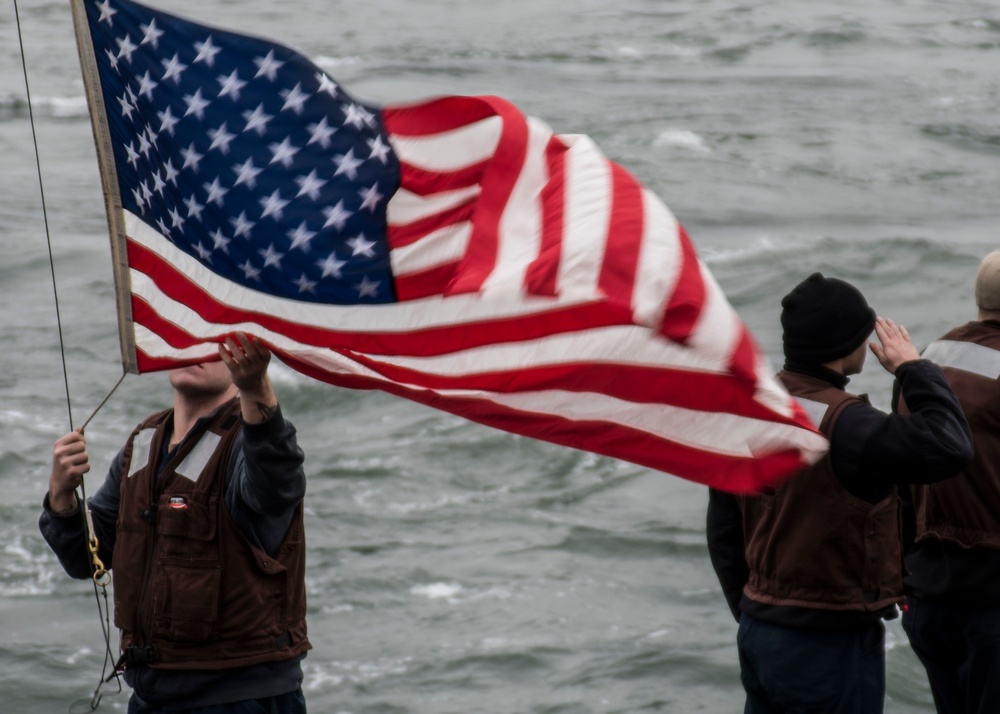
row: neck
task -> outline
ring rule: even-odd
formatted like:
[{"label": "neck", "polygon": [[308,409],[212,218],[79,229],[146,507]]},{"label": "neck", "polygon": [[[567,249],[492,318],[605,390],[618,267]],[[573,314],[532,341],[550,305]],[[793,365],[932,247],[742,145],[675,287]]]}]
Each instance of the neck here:
[{"label": "neck", "polygon": [[784,366],[785,371],[809,376],[821,379],[840,389],[844,389],[850,380],[840,371],[832,370],[826,365],[810,365],[794,362],[796,361],[786,359]]},{"label": "neck", "polygon": [[228,402],[237,395],[236,386],[232,386],[224,392],[212,394],[192,394],[175,391],[173,434],[170,441],[175,444],[183,440],[187,434],[199,419],[212,413],[219,407]]},{"label": "neck", "polygon": [[978,312],[978,320],[981,321],[993,320],[994,321],[1000,321],[1000,310],[988,310],[980,308]]}]

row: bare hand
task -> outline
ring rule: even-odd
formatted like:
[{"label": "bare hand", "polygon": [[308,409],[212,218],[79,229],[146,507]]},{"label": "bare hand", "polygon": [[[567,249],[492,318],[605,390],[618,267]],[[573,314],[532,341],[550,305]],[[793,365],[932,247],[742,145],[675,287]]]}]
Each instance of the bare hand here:
[{"label": "bare hand", "polygon": [[60,438],[54,445],[52,470],[50,475],[49,492],[49,506],[54,512],[69,514],[77,508],[77,498],[74,490],[81,485],[84,474],[90,471],[89,458],[86,449],[85,435],[78,431],[73,431]]},{"label": "bare hand", "polygon": [[875,331],[880,343],[870,342],[869,347],[880,363],[889,373],[894,374],[900,365],[906,362],[920,359],[920,354],[911,341],[909,334],[904,326],[895,324],[892,319],[876,318]]},{"label": "bare hand", "polygon": [[277,407],[277,401],[267,371],[271,356],[270,350],[256,336],[249,336],[244,333],[237,333],[235,337],[227,337],[224,344],[219,345],[219,355],[230,371],[233,382],[240,392],[241,414],[246,423],[262,423],[273,415]]},{"label": "bare hand", "polygon": [[269,362],[271,357],[271,352],[257,337],[248,335],[244,333],[238,333],[233,337],[227,337],[224,343],[219,345],[219,355],[228,368],[231,374],[233,382],[240,391],[254,391],[258,389],[265,379]]}]

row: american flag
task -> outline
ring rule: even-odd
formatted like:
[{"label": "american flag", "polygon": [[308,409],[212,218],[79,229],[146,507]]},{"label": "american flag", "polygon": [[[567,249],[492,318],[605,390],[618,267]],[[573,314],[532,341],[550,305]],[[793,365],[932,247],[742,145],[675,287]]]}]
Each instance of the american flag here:
[{"label": "american flag", "polygon": [[259,335],[287,365],[321,380],[348,388],[379,389],[500,429],[623,459],[732,492],[759,490],[817,460],[827,447],[802,410],[773,379],[769,366],[668,208],[583,135],[559,135],[501,98],[452,96],[404,106],[376,107],[356,100],[308,58],[280,44],[198,24],[127,0],[72,0],[111,230],[125,368],[143,373],[204,360],[215,354],[214,344],[237,330]]}]

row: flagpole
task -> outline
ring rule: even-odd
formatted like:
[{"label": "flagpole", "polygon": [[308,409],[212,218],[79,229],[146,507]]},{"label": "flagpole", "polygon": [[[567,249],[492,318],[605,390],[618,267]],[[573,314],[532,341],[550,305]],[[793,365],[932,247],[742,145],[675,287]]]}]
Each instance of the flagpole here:
[{"label": "flagpole", "polygon": [[129,288],[130,278],[127,257],[127,237],[110,132],[102,95],[101,84],[83,0],[70,0],[77,45],[96,149],[110,237],[121,355],[124,371],[138,375],[138,371]]}]

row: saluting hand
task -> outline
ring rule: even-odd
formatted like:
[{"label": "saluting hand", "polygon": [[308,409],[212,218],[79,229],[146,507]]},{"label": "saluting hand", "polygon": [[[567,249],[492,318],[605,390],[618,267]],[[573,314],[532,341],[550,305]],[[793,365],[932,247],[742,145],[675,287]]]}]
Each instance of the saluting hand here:
[{"label": "saluting hand", "polygon": [[889,373],[894,374],[900,365],[906,362],[920,359],[920,354],[913,344],[905,327],[894,323],[891,319],[877,317],[875,327],[876,335],[880,343],[870,342],[869,347],[880,363]]}]

